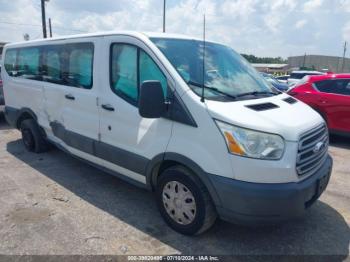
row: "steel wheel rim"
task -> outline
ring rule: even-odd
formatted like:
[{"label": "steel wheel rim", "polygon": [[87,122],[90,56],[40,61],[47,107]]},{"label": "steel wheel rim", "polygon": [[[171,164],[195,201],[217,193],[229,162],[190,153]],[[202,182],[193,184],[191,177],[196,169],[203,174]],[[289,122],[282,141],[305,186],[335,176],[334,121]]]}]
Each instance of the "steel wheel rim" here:
[{"label": "steel wheel rim", "polygon": [[171,181],[166,183],[163,189],[162,194],[163,204],[166,211],[169,216],[176,222],[182,225],[187,225],[193,222],[195,218],[196,214],[196,204],[195,199],[192,193],[186,186],[181,183],[177,181]]}]

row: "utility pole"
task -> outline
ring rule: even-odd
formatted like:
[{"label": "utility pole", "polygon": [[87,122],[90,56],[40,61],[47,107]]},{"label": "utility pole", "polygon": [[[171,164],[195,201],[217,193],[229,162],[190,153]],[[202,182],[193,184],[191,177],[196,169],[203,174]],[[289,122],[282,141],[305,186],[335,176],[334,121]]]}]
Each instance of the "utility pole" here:
[{"label": "utility pole", "polygon": [[49,28],[50,38],[52,38],[52,31],[51,18],[49,18]]},{"label": "utility pole", "polygon": [[306,59],[306,53],[304,54],[303,63],[303,67],[305,67]]},{"label": "utility pole", "polygon": [[342,62],[341,73],[345,72],[344,71],[345,59],[347,48],[347,43],[345,40],[344,46],[343,57]]},{"label": "utility pole", "polygon": [[164,0],[163,3],[163,33],[165,33],[165,32],[166,20],[165,22],[166,18],[166,0]]},{"label": "utility pole", "polygon": [[45,1],[47,0],[41,0],[41,5],[42,21],[42,26],[43,34],[43,38],[47,38],[46,23],[45,5]]}]

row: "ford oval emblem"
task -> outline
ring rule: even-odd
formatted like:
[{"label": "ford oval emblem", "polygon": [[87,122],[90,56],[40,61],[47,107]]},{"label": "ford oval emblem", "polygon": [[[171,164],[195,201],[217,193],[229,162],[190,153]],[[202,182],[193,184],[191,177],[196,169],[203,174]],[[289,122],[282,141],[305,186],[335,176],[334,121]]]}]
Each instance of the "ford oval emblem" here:
[{"label": "ford oval emblem", "polygon": [[325,144],[323,143],[325,142],[318,142],[315,146],[313,150],[314,153],[316,153],[320,152],[323,148]]}]

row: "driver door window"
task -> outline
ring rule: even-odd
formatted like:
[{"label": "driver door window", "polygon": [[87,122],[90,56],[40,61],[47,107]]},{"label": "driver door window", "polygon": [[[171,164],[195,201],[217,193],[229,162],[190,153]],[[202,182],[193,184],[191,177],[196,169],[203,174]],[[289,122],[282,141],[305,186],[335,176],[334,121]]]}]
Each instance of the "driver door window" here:
[{"label": "driver door window", "polygon": [[163,90],[163,92],[166,99],[167,93],[167,82],[166,78],[159,68],[152,59],[152,58],[143,51],[141,49],[139,59],[139,69],[140,83],[141,85],[144,81],[151,80],[159,80],[162,86]]},{"label": "driver door window", "polygon": [[113,44],[111,50],[112,50],[111,59],[111,88],[113,92],[128,102],[136,106],[138,102],[139,90],[142,83],[149,80],[159,80],[162,86],[166,98],[167,92],[167,79],[153,60],[147,53],[135,46],[127,44]]}]

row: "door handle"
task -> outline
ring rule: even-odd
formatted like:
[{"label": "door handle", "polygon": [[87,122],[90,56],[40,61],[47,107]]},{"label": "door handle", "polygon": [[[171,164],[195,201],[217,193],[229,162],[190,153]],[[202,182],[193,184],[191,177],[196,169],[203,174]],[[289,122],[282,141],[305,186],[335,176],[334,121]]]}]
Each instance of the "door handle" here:
[{"label": "door handle", "polygon": [[113,107],[109,104],[102,104],[101,107],[106,110],[109,111],[115,111],[114,107]]},{"label": "door handle", "polygon": [[75,97],[74,96],[70,94],[66,94],[65,97],[67,99],[71,100],[75,100]]}]

